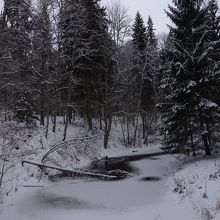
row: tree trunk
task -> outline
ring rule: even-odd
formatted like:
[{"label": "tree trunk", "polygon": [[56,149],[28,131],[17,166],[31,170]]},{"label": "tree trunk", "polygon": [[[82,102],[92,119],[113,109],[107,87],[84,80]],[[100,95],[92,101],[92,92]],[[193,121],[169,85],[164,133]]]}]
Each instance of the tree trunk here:
[{"label": "tree trunk", "polygon": [[44,111],[45,103],[45,96],[44,85],[41,85],[41,90],[40,105],[40,125],[44,126],[45,125],[44,121],[45,115]]},{"label": "tree trunk", "polygon": [[146,125],[146,115],[144,112],[142,115],[142,129],[143,135],[143,139],[145,139]]},{"label": "tree trunk", "polygon": [[3,180],[3,179],[5,172],[5,165],[6,161],[4,159],[3,162],[1,169],[0,176],[0,191],[2,186]]},{"label": "tree trunk", "polygon": [[52,130],[55,134],[56,132],[56,122],[57,118],[56,113],[54,113],[53,118],[53,128]]},{"label": "tree trunk", "polygon": [[112,116],[110,112],[105,105],[104,109],[105,107],[104,112],[104,119],[105,123],[104,134],[104,148],[107,149],[108,145],[109,138],[111,130],[112,122]]},{"label": "tree trunk", "polygon": [[[125,146],[127,146],[126,137],[125,138],[124,124],[124,117],[123,115],[121,121],[119,118],[121,127],[123,138],[123,139]],[[119,115],[119,117],[120,117],[120,116]]]},{"label": "tree trunk", "polygon": [[196,154],[194,145],[193,134],[192,129],[190,116],[188,116],[189,122],[190,133],[191,147],[193,152],[193,156],[196,157]]},{"label": "tree trunk", "polygon": [[204,134],[203,136],[202,134],[203,141],[205,148],[205,153],[207,156],[211,156],[211,151],[210,147],[208,143],[208,139],[206,134]]},{"label": "tree trunk", "polygon": [[91,130],[92,132],[93,128],[92,122],[91,111],[91,104],[89,98],[87,98],[86,101],[86,115],[89,128],[89,130]]},{"label": "tree trunk", "polygon": [[69,73],[69,84],[68,91],[67,100],[66,104],[64,118],[65,116],[65,124],[64,128],[63,141],[67,140],[66,139],[67,134],[68,122],[69,120],[68,119],[69,107],[71,99],[72,86],[72,82],[71,73]]},{"label": "tree trunk", "polygon": [[102,123],[102,105],[100,105],[100,114],[99,118],[100,130],[104,129],[103,128]]},{"label": "tree trunk", "polygon": [[137,114],[136,119],[136,123],[134,132],[133,145],[134,146],[136,146],[137,132],[139,120],[139,114]]},{"label": "tree trunk", "polygon": [[200,111],[199,109],[200,127],[201,125],[202,138],[204,146],[205,152],[206,155],[209,156],[211,155],[211,150],[209,144],[208,137],[208,133],[204,126],[204,119],[202,113],[201,109]]},{"label": "tree trunk", "polygon": [[49,114],[49,110],[47,110],[47,118],[46,131],[45,137],[47,138],[48,137],[49,127],[49,118],[50,118]]},{"label": "tree trunk", "polygon": [[69,124],[73,123],[72,122],[72,109],[69,105],[68,110],[68,116]]}]

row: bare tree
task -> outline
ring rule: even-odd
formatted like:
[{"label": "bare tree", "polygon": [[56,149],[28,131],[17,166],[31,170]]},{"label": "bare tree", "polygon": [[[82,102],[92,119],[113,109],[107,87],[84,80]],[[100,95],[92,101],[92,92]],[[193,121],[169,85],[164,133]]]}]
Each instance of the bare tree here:
[{"label": "bare tree", "polygon": [[109,24],[109,32],[117,47],[117,48],[123,45],[125,41],[125,39],[129,37],[131,33],[131,20],[127,13],[127,8],[121,5],[122,4],[118,1],[113,1],[110,6],[109,4],[107,7],[107,16],[110,23]]}]

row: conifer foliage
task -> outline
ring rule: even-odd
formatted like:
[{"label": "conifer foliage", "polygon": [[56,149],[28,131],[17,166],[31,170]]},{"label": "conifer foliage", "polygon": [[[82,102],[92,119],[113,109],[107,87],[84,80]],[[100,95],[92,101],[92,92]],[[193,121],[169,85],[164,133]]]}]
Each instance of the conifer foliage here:
[{"label": "conifer foliage", "polygon": [[31,94],[27,89],[25,89],[17,95],[17,99],[14,106],[14,119],[19,123],[25,123],[27,127],[31,127],[31,126],[35,125],[37,117],[35,115],[33,108],[33,103],[32,99]]},{"label": "conifer foliage", "polygon": [[120,124],[123,140],[126,146],[141,144],[147,144],[160,125],[163,136],[164,149],[169,152],[176,152],[196,155],[198,150],[202,150],[209,156],[219,145],[220,115],[220,20],[218,4],[217,0],[173,0],[166,13],[172,22],[169,35],[164,43],[156,36],[152,17],[148,16],[146,23],[138,11],[132,26],[124,8],[117,4],[108,11],[109,21],[107,17],[106,8],[102,7],[100,0],[5,0],[3,10],[0,18],[0,111],[13,112],[17,122],[25,122],[28,127],[35,122],[34,111],[39,117],[41,126],[45,127],[45,136],[49,135],[50,123],[53,123],[53,132],[56,132],[56,122],[57,116],[62,116],[64,125],[63,136],[63,142],[68,138],[68,127],[77,116],[84,119],[88,132],[103,132],[103,146],[107,149],[113,120]]},{"label": "conifer foliage", "polygon": [[3,33],[2,33],[4,46],[7,53],[20,62],[20,64],[26,64],[28,55],[30,52],[30,47],[31,17],[32,17],[31,10],[31,1],[29,0],[5,0],[4,3],[3,20],[2,18],[3,26]]},{"label": "conifer foliage", "polygon": [[213,146],[213,132],[219,124],[215,121],[218,115],[219,107],[216,103],[214,98],[217,94],[219,90],[218,86],[214,82],[212,77],[213,71],[209,69],[212,65],[211,56],[217,48],[209,46],[212,41],[207,37],[209,36],[206,25],[207,17],[207,8],[203,5],[203,1],[195,0],[178,1],[174,0],[174,7],[170,5],[167,14],[175,25],[174,27],[170,27],[172,35],[172,41],[174,49],[170,51],[171,62],[170,66],[170,70],[162,86],[165,90],[169,91],[165,99],[163,106],[164,112],[163,116],[165,139],[164,138],[165,149],[169,151],[176,151],[186,153],[192,151],[195,156],[197,149],[204,149],[206,154],[210,156]]},{"label": "conifer foliage", "polygon": [[147,25],[147,37],[146,35],[147,39],[147,43],[148,45],[153,47],[157,47],[157,40],[154,32],[154,28],[152,19],[149,15]]}]

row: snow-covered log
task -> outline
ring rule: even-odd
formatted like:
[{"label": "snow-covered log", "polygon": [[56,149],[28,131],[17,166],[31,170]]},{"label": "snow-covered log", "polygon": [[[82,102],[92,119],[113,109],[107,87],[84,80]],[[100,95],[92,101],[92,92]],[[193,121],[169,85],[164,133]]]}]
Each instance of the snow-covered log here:
[{"label": "snow-covered log", "polygon": [[121,176],[117,176],[102,174],[94,173],[86,171],[80,170],[75,170],[67,169],[55,166],[46,165],[42,163],[35,162],[29,161],[22,161],[22,167],[25,163],[28,164],[29,164],[37,166],[41,169],[45,168],[50,169],[52,169],[67,173],[69,173],[73,176],[76,176],[96,178],[104,180],[116,180],[122,178]]}]

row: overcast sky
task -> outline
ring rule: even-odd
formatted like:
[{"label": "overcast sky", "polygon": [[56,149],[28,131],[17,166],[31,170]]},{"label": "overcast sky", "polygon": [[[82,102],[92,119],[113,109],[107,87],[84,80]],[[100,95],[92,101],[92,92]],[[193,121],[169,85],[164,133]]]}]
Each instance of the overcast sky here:
[{"label": "overcast sky", "polygon": [[128,12],[133,20],[138,10],[146,22],[147,20],[149,15],[152,17],[157,34],[158,33],[164,32],[168,32],[168,29],[166,24],[170,22],[166,15],[163,9],[167,9],[168,4],[172,2],[172,0],[101,0],[103,4],[110,3],[114,1],[120,1],[122,5],[123,5],[128,8]]},{"label": "overcast sky", "polygon": [[[149,15],[151,16],[154,22],[156,31],[157,33],[164,32],[168,32],[168,30],[166,24],[169,21],[165,13],[164,14],[164,9],[167,9],[167,6],[170,1],[171,3],[171,0],[101,0],[102,3],[105,4],[108,2],[117,1],[121,1],[121,4],[128,8],[128,12],[132,19],[134,19],[136,12],[139,11],[145,20],[146,21]],[[3,2],[3,0],[0,0],[0,8],[2,8]]]},{"label": "overcast sky", "polygon": [[[106,4],[109,2],[116,1],[120,1],[122,5],[123,5],[128,8],[128,12],[132,19],[134,19],[136,12],[139,11],[143,17],[145,21],[146,22],[149,15],[152,17],[157,34],[158,33],[168,32],[167,24],[170,22],[166,15],[163,9],[167,9],[168,4],[172,2],[172,0],[101,0],[102,4]],[[0,8],[2,8],[3,2],[3,0],[0,0]],[[220,5],[220,0],[218,0],[218,1]]]}]

